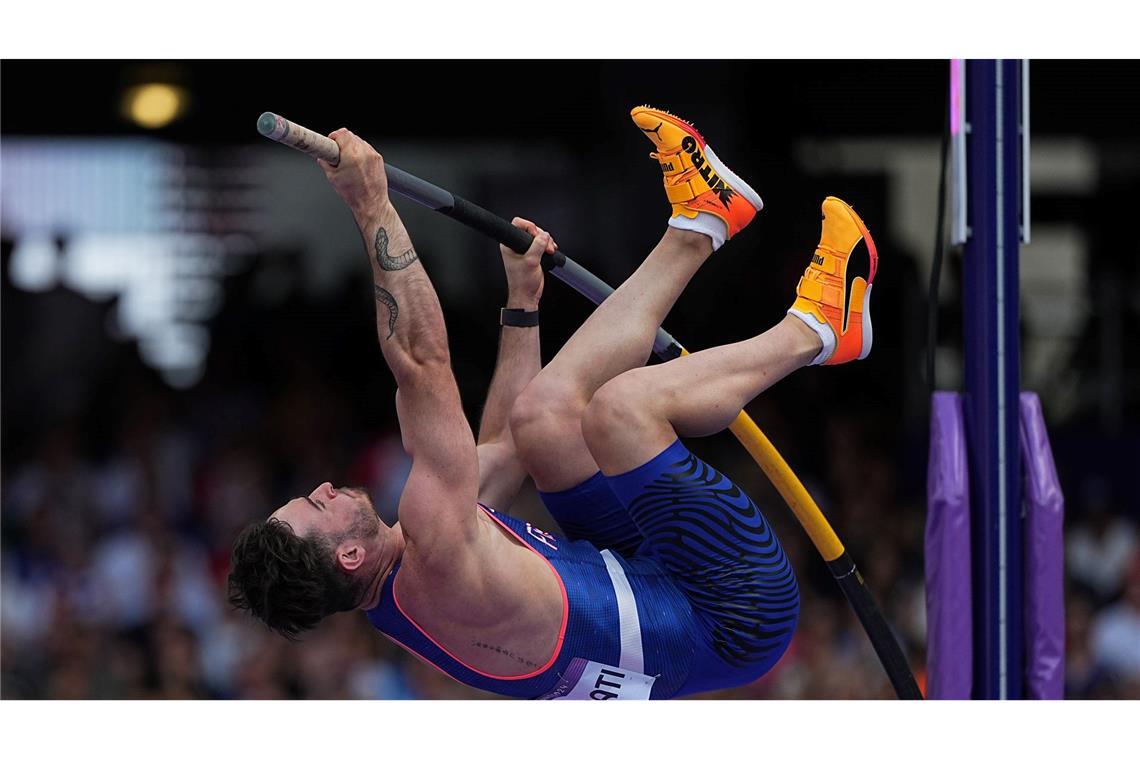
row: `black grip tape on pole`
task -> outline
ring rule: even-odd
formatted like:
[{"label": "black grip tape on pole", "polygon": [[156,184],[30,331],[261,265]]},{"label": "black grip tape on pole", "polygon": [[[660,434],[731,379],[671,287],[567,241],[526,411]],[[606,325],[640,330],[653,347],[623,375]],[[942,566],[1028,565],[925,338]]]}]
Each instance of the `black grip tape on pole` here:
[{"label": "black grip tape on pole", "polygon": [[837,558],[827,563],[832,573],[866,631],[891,683],[900,699],[922,700],[923,697],[899,644],[866,585],[861,574],[848,554],[845,552]]},{"label": "black grip tape on pole", "polygon": [[454,202],[451,208],[439,208],[441,212],[475,229],[520,254],[525,254],[535,238],[525,231],[512,225],[504,219],[459,196],[453,196]]}]

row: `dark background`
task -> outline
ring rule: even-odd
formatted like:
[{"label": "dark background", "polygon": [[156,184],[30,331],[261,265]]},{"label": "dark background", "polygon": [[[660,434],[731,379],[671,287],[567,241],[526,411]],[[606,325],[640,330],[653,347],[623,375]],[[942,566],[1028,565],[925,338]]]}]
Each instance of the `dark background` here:
[{"label": "dark background", "polygon": [[[346,125],[378,146],[389,162],[433,180],[462,163],[467,174],[451,189],[502,215],[531,217],[552,231],[566,253],[616,286],[659,237],[667,213],[648,144],[627,119],[630,107],[646,101],[694,121],[722,159],[764,196],[765,211],[697,275],[664,326],[691,350],[750,337],[781,318],[819,232],[818,204],[829,194],[853,203],[876,237],[880,254],[874,353],[866,363],[797,373],[747,408],[824,508],[892,621],[921,680],[925,664],[922,571],[928,388],[924,377],[928,262],[934,245],[935,203],[926,208],[929,244],[920,249],[893,236],[897,173],[847,170],[828,159],[828,144],[863,139],[937,160],[947,81],[946,61],[601,61],[79,62],[5,61],[0,102],[3,138],[116,140],[145,137],[180,147],[206,178],[202,231],[231,233],[228,168],[251,169],[240,187],[265,203],[325,181],[306,158],[258,138],[253,123],[266,108],[322,132]],[[326,622],[306,647],[279,641],[223,606],[229,543],[240,526],[323,481],[366,483],[387,518],[405,470],[392,404],[394,386],[377,349],[365,258],[350,243],[337,248],[341,266],[316,286],[299,273],[330,264],[305,240],[282,241],[257,225],[242,230],[255,242],[223,280],[223,306],[206,322],[212,342],[201,379],[176,389],[140,358],[138,346],[104,329],[117,300],[93,300],[64,286],[32,294],[13,285],[8,267],[18,242],[4,217],[2,306],[3,696],[27,698],[477,697],[410,659],[353,615]],[[1140,170],[1140,67],[1134,62],[1033,61],[1031,122],[1034,145],[1078,141],[1094,170],[1094,182],[1081,190],[1052,187],[1034,198],[1034,229],[1065,224],[1081,232],[1083,277],[1056,294],[1081,304],[1074,331],[1047,370],[1025,375],[1024,388],[1041,393],[1067,503],[1069,696],[1140,696],[1140,666],[1118,656],[1120,632],[1140,650],[1140,561],[1135,550],[1140,511],[1130,478],[1139,456],[1138,247],[1130,223]],[[726,433],[692,445],[744,487],[770,516],[799,573],[805,602],[796,641],[777,669],[754,685],[716,697],[851,698],[891,696],[885,677],[821,560],[759,470]],[[441,296],[464,404],[476,421],[493,367],[499,308],[506,293],[494,245],[449,221],[397,201]],[[147,131],[122,118],[119,105],[124,88],[152,79],[176,83],[192,95],[187,114],[162,130]],[[961,358],[958,257],[950,252],[941,286],[939,388],[958,388]],[[547,360],[590,311],[584,299],[550,278],[543,304],[543,351]],[[352,224],[346,211],[327,205],[310,213],[339,241]],[[286,185],[251,180],[265,159],[291,168]],[[532,493],[516,509],[548,522]],[[1022,254],[1023,279],[1035,266],[1032,244]],[[73,231],[54,230],[63,257]],[[1027,314],[1022,347],[1036,338]],[[6,198],[23,191],[4,178]]]}]

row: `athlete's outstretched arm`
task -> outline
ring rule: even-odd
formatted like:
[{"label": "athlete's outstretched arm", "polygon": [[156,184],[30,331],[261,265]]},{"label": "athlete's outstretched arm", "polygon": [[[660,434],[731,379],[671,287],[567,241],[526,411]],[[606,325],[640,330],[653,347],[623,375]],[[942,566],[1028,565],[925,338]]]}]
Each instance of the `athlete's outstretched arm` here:
[{"label": "athlete's outstretched arm", "polygon": [[446,549],[472,535],[476,527],[474,503],[477,495],[478,473],[474,439],[464,414],[450,363],[447,334],[438,298],[406,231],[389,198],[383,159],[370,145],[343,128],[329,135],[340,146],[339,166],[319,162],[332,185],[352,211],[363,236],[371,264],[377,312],[378,337],[382,353],[398,384],[397,408],[404,445],[414,463],[399,506],[400,521],[409,544],[417,546],[420,557],[447,556]]},{"label": "athlete's outstretched arm", "polygon": [[[501,329],[497,363],[488,392],[480,425],[477,450],[480,470],[479,501],[505,512],[528,474],[519,457],[509,426],[510,411],[520,393],[541,369],[539,326],[523,327],[504,325]],[[541,258],[544,253],[553,253],[556,246],[548,234],[532,222],[516,217],[512,223],[536,238],[524,257],[504,246],[500,247],[508,283],[507,309],[538,310],[544,283]]]}]

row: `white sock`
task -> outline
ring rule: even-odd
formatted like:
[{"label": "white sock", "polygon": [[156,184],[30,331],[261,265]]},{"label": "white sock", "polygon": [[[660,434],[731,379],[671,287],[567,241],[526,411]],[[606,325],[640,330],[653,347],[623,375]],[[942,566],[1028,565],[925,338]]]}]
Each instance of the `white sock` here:
[{"label": "white sock", "polygon": [[787,313],[800,319],[819,336],[823,344],[821,350],[808,366],[821,364],[831,358],[836,348],[836,340],[835,335],[830,325],[819,323],[815,316],[790,308]]},{"label": "white sock", "polygon": [[727,225],[722,219],[713,214],[705,212],[698,212],[696,218],[689,218],[681,215],[670,218],[667,226],[696,232],[706,235],[711,239],[713,252],[717,250],[725,243],[727,236]]}]

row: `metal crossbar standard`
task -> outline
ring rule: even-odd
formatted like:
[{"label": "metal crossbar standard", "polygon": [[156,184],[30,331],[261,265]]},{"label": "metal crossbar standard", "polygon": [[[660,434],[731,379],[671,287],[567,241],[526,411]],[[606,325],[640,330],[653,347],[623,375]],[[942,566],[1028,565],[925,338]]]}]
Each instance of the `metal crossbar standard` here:
[{"label": "metal crossbar standard", "polygon": [[974,605],[974,699],[1021,699],[1024,693],[1023,534],[1022,476],[1019,441],[1019,242],[1028,239],[1028,158],[1027,63],[1015,60],[967,60],[964,64],[966,91],[965,181],[958,184],[964,188],[967,233],[963,258],[964,410],[969,459]]},{"label": "metal crossbar standard", "polygon": [[[786,502],[827,564],[864,628],[898,696],[904,699],[922,699],[922,695],[901,649],[854,562],[813,499],[778,451],[750,417],[743,410],[729,429],[754,459]],[[446,215],[519,253],[526,252],[534,238],[497,215],[446,190],[397,168],[385,162],[389,189],[415,202]],[[258,131],[268,138],[334,164],[339,161],[339,149],[335,141],[267,111],[257,120]],[[560,252],[543,257],[545,270],[598,305],[613,292],[613,288]],[[689,354],[670,334],[659,328],[653,347],[654,353],[664,361]]]}]

